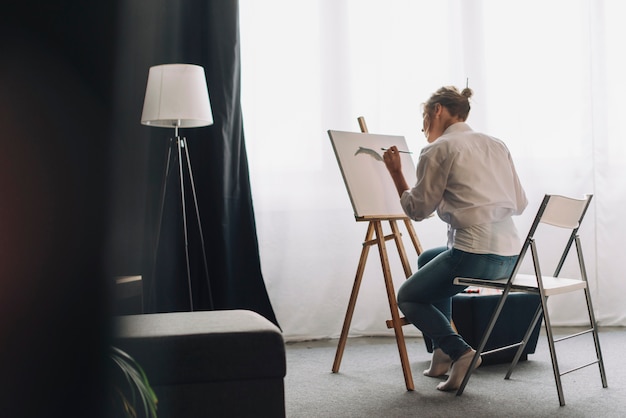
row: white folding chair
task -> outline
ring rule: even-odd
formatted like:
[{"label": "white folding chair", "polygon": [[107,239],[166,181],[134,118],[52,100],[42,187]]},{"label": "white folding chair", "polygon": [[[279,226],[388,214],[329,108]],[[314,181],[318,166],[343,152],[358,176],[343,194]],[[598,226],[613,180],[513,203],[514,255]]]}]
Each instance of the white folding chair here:
[{"label": "white folding chair", "polygon": [[[520,252],[519,257],[510,276],[500,280],[490,280],[459,277],[453,281],[459,285],[502,289],[501,296],[466,374],[456,394],[461,396],[481,355],[514,347],[519,347],[504,379],[508,380],[522,353],[537,322],[543,317],[560,405],[565,405],[561,376],[594,364],[598,364],[603,388],[607,387],[606,375],[599,342],[598,331],[593,309],[578,230],[593,195],[586,195],[584,199],[575,199],[557,195],[545,195]],[[488,351],[483,351],[501,312],[503,306],[510,292],[524,292],[540,295],[541,302],[521,342]],[[589,320],[589,329],[555,339],[548,312],[547,302],[549,296],[567,293],[576,291],[584,291]],[[572,231],[553,276],[544,276],[541,271],[535,238],[541,223]],[[586,364],[561,372],[559,368],[555,346],[557,342],[582,335],[592,333],[595,345],[596,359]],[[580,270],[580,279],[564,278],[557,277],[574,242]],[[518,274],[519,268],[529,247],[531,251],[534,274],[529,275]]]}]

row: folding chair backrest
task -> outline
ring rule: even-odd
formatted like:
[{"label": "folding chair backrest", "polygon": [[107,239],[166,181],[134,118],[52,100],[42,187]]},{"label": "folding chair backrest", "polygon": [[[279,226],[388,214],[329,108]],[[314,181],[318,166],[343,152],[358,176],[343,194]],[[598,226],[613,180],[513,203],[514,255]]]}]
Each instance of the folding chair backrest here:
[{"label": "folding chair backrest", "polygon": [[509,281],[515,277],[528,250],[540,223],[543,223],[562,228],[566,228],[571,230],[570,237],[553,276],[558,276],[571,246],[574,242],[578,229],[590,203],[592,195],[586,195],[584,199],[576,199],[563,196],[546,194],[539,208],[523,244]]},{"label": "folding chair backrest", "polygon": [[554,277],[558,277],[571,247],[575,240],[581,223],[585,215],[593,195],[589,194],[583,199],[577,199],[556,195],[546,195],[544,198],[545,207],[543,211],[540,210],[537,216],[537,221],[562,228],[566,228],[571,230],[571,234],[559,261],[553,274]]},{"label": "folding chair backrest", "polygon": [[584,199],[577,199],[556,195],[550,195],[540,221],[558,227],[572,229],[577,229],[587,209],[591,196],[589,195]]}]

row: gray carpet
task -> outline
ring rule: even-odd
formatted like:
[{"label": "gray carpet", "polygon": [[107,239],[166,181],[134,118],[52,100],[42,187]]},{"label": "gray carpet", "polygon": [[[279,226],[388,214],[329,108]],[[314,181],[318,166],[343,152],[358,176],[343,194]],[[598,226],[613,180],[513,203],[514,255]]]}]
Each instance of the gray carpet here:
[{"label": "gray carpet", "polygon": [[[566,404],[560,408],[545,335],[540,336],[535,354],[529,355],[528,361],[518,363],[510,380],[503,380],[508,366],[503,364],[483,366],[474,372],[462,396],[436,390],[436,386],[442,379],[423,376],[422,371],[429,366],[430,357],[421,338],[407,338],[407,348],[416,391],[406,391],[395,338],[391,337],[362,337],[348,339],[339,374],[331,372],[338,340],[328,340],[287,343],[287,375],[285,379],[286,417],[477,417],[626,417],[626,363],[625,359],[626,328],[604,328],[599,335],[607,374],[608,388],[602,388],[598,367],[594,365],[562,377]],[[567,340],[556,345],[562,371],[593,359],[593,343],[590,334],[580,338]]]}]

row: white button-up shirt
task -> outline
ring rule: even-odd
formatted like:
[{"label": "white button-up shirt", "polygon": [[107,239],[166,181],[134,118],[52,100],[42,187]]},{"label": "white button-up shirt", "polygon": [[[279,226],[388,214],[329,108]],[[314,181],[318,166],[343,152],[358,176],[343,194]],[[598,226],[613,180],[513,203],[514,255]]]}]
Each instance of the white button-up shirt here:
[{"label": "white button-up shirt", "polygon": [[407,216],[417,221],[423,220],[436,210],[439,217],[449,225],[448,244],[462,250],[477,253],[490,253],[502,255],[513,255],[519,252],[519,238],[511,216],[521,214],[526,207],[528,202],[515,169],[509,150],[501,140],[473,131],[464,121],[449,126],[440,138],[422,149],[417,166],[417,183],[412,189],[404,192],[401,197],[401,204]]}]

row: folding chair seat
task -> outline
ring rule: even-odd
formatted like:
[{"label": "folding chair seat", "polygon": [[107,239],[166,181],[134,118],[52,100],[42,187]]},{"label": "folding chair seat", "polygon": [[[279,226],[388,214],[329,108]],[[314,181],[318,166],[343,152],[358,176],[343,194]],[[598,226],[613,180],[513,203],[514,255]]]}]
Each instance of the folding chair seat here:
[{"label": "folding chair seat", "polygon": [[[499,280],[489,280],[478,278],[457,277],[454,282],[459,285],[500,289],[502,292],[497,305],[482,337],[471,364],[456,394],[461,396],[481,355],[512,348],[518,347],[505,377],[509,379],[524,349],[535,326],[543,318],[560,406],[565,405],[561,376],[594,364],[598,364],[603,388],[607,387],[606,375],[600,347],[597,324],[595,318],[587,279],[587,275],[578,231],[593,195],[586,195],[584,199],[577,199],[556,195],[545,195],[521,249],[518,259],[510,276]],[[501,313],[504,303],[511,292],[524,292],[539,295],[541,302],[521,342],[487,351],[484,351],[487,342]],[[582,290],[584,293],[589,321],[589,329],[555,339],[553,333],[547,303],[550,296],[568,293]],[[566,245],[553,275],[548,277],[542,274],[537,250],[536,239],[538,230],[554,227],[571,231]],[[593,335],[596,356],[595,360],[563,372],[560,371],[555,348],[555,343],[589,333]],[[573,244],[575,244],[581,278],[564,278],[558,277]],[[534,275],[517,274],[529,247],[531,252]]]}]

